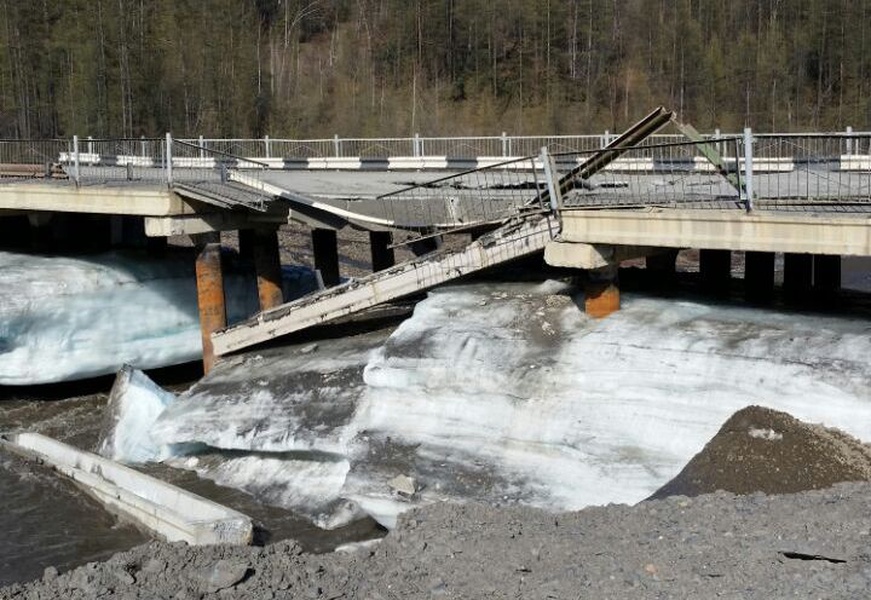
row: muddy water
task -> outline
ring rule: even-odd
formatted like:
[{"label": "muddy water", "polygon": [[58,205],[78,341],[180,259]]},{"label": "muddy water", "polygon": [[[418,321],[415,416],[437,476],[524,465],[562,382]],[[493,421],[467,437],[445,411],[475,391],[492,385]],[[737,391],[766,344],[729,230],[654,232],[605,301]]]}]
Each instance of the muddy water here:
[{"label": "muddy water", "polygon": [[[61,571],[129,549],[148,540],[148,535],[108,514],[101,506],[69,482],[49,470],[0,451],[0,585],[41,577],[47,566],[55,566]],[[87,450],[96,450],[103,426],[104,411],[112,381],[110,377],[82,382],[25,388],[0,388],[0,432],[23,430],[37,431]],[[306,551],[327,552],[344,543],[380,536],[385,532],[373,521],[364,520],[327,533],[318,529],[307,520],[285,509],[262,505],[243,492],[217,485],[190,472],[159,465],[148,465],[142,469],[149,474],[231,507],[250,516],[255,524],[255,543],[264,543],[293,537]],[[199,377],[198,366],[164,370],[152,374],[160,385],[179,393]]]},{"label": "muddy water", "polygon": [[0,585],[41,577],[45,567],[53,565],[62,571],[83,563],[107,558],[115,552],[127,549],[147,540],[147,536],[131,526],[122,524],[102,509],[98,503],[80,492],[74,485],[43,468],[7,455],[0,455],[0,489],[2,493],[0,508]]}]

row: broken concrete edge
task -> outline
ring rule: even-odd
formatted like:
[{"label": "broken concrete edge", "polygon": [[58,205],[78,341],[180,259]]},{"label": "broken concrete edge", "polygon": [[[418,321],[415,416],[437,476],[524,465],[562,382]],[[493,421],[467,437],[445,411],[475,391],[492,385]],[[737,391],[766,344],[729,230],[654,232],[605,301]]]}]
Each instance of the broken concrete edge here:
[{"label": "broken concrete edge", "polygon": [[212,501],[98,455],[78,449],[40,434],[26,432],[0,436],[0,448],[50,467],[72,479],[111,511],[119,514],[168,541],[184,541],[191,545],[220,544],[249,545],[253,538],[253,526],[250,517]]},{"label": "broken concrete edge", "polygon": [[544,259],[547,264],[551,266],[586,269],[599,269],[615,265],[625,260],[642,258],[667,252],[670,248],[660,247],[629,245],[593,244],[578,242],[569,242],[558,240],[551,240],[545,247]]}]

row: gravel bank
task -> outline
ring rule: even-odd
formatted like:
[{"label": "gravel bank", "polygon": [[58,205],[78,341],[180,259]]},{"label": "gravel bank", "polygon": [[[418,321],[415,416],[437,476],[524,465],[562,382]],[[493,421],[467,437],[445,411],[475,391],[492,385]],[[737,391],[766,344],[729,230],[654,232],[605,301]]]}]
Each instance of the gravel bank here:
[{"label": "gravel bank", "polygon": [[41,580],[0,590],[0,598],[374,598],[710,598],[722,596],[749,598],[787,597],[864,598],[871,596],[871,483],[856,481],[798,493],[776,494],[778,486],[816,488],[833,478],[865,479],[871,462],[867,446],[839,432],[799,422],[786,414],[754,406],[737,412],[701,452],[660,493],[683,486],[685,493],[703,492],[708,486],[748,481],[765,484],[771,495],[755,492],[739,495],[721,491],[692,497],[679,495],[628,506],[593,507],[573,513],[555,514],[529,508],[436,504],[402,515],[398,527],[377,545],[324,555],[305,554],[296,542],[284,541],[264,547],[192,547],[154,542],[62,574],[49,567]]},{"label": "gravel bank", "polygon": [[154,543],[117,555],[105,563],[88,565],[61,575],[49,568],[41,581],[0,590],[1,598],[90,598],[115,596],[125,598],[560,598],[717,597],[769,598],[790,596],[835,598],[868,597],[871,587],[871,484],[854,482],[823,490],[783,496],[712,494],[694,498],[678,497],[636,505],[590,508],[574,513],[556,515],[533,509],[435,505],[406,514],[397,528],[375,547],[348,554],[306,555],[291,541],[260,548],[213,547],[194,549],[181,544]]}]

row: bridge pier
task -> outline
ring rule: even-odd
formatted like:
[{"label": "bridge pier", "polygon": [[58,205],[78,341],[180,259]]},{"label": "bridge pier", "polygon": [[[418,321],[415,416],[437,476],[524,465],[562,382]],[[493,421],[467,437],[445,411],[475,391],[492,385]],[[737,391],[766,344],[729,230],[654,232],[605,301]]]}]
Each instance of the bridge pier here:
[{"label": "bridge pier", "polygon": [[337,234],[336,230],[317,228],[312,230],[311,234],[315,268],[320,271],[323,283],[327,287],[337,286],[340,280]]},{"label": "bridge pier", "polygon": [[282,280],[280,258],[280,253],[277,228],[242,229],[238,231],[239,247],[239,255],[243,262],[254,265],[260,310],[267,310],[283,303]]},{"label": "bridge pier", "polygon": [[253,258],[256,276],[260,309],[265,310],[275,307],[283,303],[282,280],[278,235],[277,228],[255,230],[253,238]]},{"label": "bridge pier", "polygon": [[756,252],[750,251],[745,253],[745,275],[744,280],[745,290],[745,297],[747,301],[756,304],[768,304],[772,302],[774,293],[775,253],[771,252]]},{"label": "bridge pier", "polygon": [[203,352],[203,368],[205,375],[214,367],[215,357],[211,336],[213,332],[225,327],[227,323],[225,303],[220,241],[213,241],[216,236],[212,236],[212,240],[202,245],[196,260],[196,273],[197,293]]},{"label": "bridge pier", "polygon": [[676,261],[678,253],[678,249],[670,248],[655,254],[650,254],[645,257],[645,266],[657,280],[658,284],[668,287],[672,287],[675,283],[677,279],[676,274]]},{"label": "bridge pier", "polygon": [[784,253],[784,279],[783,283],[784,301],[789,304],[805,304],[809,301],[813,282],[813,258],[811,254]]},{"label": "bridge pier", "polygon": [[392,242],[392,233],[388,231],[370,231],[369,236],[371,252],[372,266],[372,271],[377,272],[387,269],[395,265],[395,255],[394,250],[391,246]]},{"label": "bridge pier", "polygon": [[813,290],[817,301],[824,302],[828,302],[833,300],[839,293],[841,286],[841,257],[838,255],[813,255]]},{"label": "bridge pier", "polygon": [[588,270],[585,285],[585,312],[592,318],[604,318],[620,309],[620,293],[618,285],[618,272],[619,264],[613,264],[602,268]]},{"label": "bridge pier", "polygon": [[110,215],[110,238],[112,247],[126,246],[143,247],[148,246],[148,240],[152,239],[157,240],[167,238],[147,238],[145,234],[144,218],[125,215]]},{"label": "bridge pier", "polygon": [[702,290],[706,293],[719,297],[728,296],[731,282],[731,250],[699,249],[699,270]]}]

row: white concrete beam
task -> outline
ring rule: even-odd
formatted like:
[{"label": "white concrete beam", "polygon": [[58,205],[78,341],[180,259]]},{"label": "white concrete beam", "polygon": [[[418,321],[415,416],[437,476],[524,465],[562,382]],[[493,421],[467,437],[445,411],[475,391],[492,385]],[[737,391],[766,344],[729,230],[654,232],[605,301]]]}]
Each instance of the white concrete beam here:
[{"label": "white concrete beam", "polygon": [[226,231],[261,227],[265,225],[281,225],[288,222],[287,212],[271,214],[255,213],[238,213],[226,211],[196,215],[190,215],[166,217],[144,217],[146,237],[166,237],[178,235],[191,235],[219,231]]},{"label": "white concrete beam", "polygon": [[147,188],[128,186],[91,186],[77,187],[72,184],[49,184],[30,183],[26,184],[0,184],[0,209],[128,215],[137,216],[164,216],[194,214],[196,210],[169,189],[163,189],[158,186]]},{"label": "white concrete beam", "polygon": [[250,518],[238,512],[103,457],[76,448],[37,433],[18,433],[1,442],[11,450],[39,460],[79,483],[87,491],[113,511],[121,512],[169,541],[184,541],[190,544],[211,544],[222,543],[246,545],[252,542],[253,528]]},{"label": "white concrete beam", "polygon": [[754,212],[750,214],[738,211],[645,209],[637,210],[565,211],[562,216],[561,240],[569,242],[686,248],[693,248],[867,256],[871,255],[871,216],[860,215],[840,216],[825,214],[791,214]]}]

